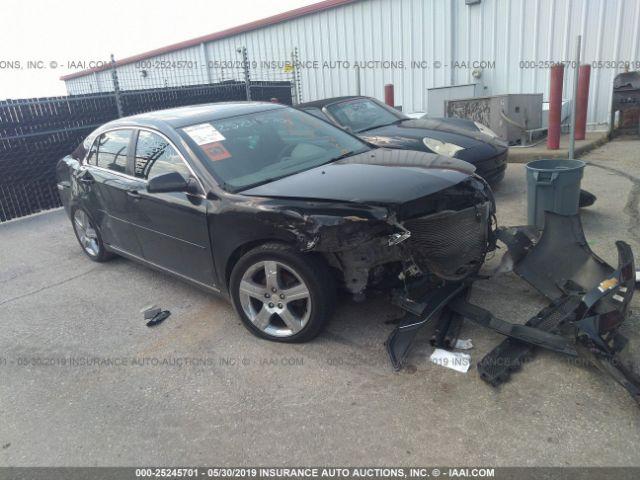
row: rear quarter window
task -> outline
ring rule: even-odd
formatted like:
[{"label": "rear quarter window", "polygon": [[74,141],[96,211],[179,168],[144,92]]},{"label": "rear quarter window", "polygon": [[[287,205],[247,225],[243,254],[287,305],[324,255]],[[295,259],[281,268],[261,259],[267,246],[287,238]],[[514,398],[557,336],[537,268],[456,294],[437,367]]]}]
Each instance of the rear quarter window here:
[{"label": "rear quarter window", "polygon": [[78,145],[75,150],[71,153],[71,157],[78,161],[82,161],[86,157],[88,152],[89,152],[95,138],[95,134],[92,133],[86,137],[81,144]]},{"label": "rear quarter window", "polygon": [[116,130],[103,133],[96,138],[87,157],[87,164],[96,166],[121,173],[126,173],[129,150],[129,146],[132,133],[132,130]]}]

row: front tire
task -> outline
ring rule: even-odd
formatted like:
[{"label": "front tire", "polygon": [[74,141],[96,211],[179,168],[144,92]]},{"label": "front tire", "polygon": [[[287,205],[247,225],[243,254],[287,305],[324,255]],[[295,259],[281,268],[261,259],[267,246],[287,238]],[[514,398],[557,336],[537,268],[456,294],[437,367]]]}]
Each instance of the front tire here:
[{"label": "front tire", "polygon": [[72,211],[71,219],[75,235],[83,251],[92,261],[99,262],[103,262],[108,260],[113,257],[106,249],[102,240],[99,230],[97,229],[93,220],[83,208],[77,208]]},{"label": "front tire", "polygon": [[282,342],[307,342],[318,335],[329,319],[335,302],[335,285],[327,267],[322,260],[309,254],[304,256],[285,244],[269,243],[253,249],[240,258],[233,269],[230,280],[230,291],[234,307],[247,329],[260,338]]}]

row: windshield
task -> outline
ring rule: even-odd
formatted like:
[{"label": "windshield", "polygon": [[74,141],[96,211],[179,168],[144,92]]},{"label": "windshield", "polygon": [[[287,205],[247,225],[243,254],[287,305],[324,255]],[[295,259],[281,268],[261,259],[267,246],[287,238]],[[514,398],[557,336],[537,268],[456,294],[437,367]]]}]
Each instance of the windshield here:
[{"label": "windshield", "polygon": [[405,119],[405,117],[397,111],[372,99],[366,98],[355,99],[330,105],[326,107],[329,112],[336,120],[341,125],[349,128],[354,132],[361,132],[375,128],[391,124]]},{"label": "windshield", "polygon": [[289,108],[283,108],[228,118],[190,126],[182,129],[200,148],[205,166],[222,184],[223,188],[232,191],[239,191],[319,166],[337,159],[363,152],[370,149],[365,143],[338,128],[305,113]]}]

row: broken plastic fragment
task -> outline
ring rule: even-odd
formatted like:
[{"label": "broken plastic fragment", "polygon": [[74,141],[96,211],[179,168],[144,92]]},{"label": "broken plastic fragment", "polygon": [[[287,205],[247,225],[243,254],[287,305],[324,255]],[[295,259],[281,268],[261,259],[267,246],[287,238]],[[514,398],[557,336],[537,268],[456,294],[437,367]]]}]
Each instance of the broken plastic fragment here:
[{"label": "broken plastic fragment", "polygon": [[430,362],[464,373],[468,372],[471,362],[471,356],[468,354],[460,352],[452,352],[445,350],[436,348],[430,358]]},{"label": "broken plastic fragment", "polygon": [[405,230],[405,231],[389,235],[388,240],[388,244],[389,246],[393,246],[398,244],[406,240],[411,237],[411,233],[407,230]]},{"label": "broken plastic fragment", "polygon": [[513,257],[510,252],[507,251],[502,257],[500,262],[493,272],[494,275],[512,272],[514,267]]},{"label": "broken plastic fragment", "polygon": [[144,316],[144,320],[149,320],[153,318],[161,312],[161,308],[160,308],[156,305],[150,305],[146,307],[145,307],[140,311]]},{"label": "broken plastic fragment", "polygon": [[141,313],[144,315],[144,320],[147,320],[146,326],[151,327],[159,324],[169,317],[171,313],[167,310],[163,310],[156,305],[151,305],[141,309]]},{"label": "broken plastic fragment", "polygon": [[456,339],[456,341],[454,347],[456,349],[464,350],[468,350],[473,348],[472,340],[470,339],[466,339],[464,340],[460,339]]},{"label": "broken plastic fragment", "polygon": [[601,282],[600,283],[598,289],[602,292],[603,292],[610,289],[614,287],[619,283],[617,279],[615,278],[610,278]]},{"label": "broken plastic fragment", "polygon": [[152,327],[158,325],[171,315],[170,311],[166,310],[160,312],[151,319],[146,324],[147,327]]}]

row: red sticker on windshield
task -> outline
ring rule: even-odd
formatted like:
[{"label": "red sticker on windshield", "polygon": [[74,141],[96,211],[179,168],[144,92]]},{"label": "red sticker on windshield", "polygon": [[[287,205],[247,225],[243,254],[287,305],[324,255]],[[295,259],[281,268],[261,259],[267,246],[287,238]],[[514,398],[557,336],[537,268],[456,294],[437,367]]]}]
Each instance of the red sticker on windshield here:
[{"label": "red sticker on windshield", "polygon": [[224,147],[222,143],[218,142],[213,142],[215,143],[210,143],[200,146],[211,160],[216,161],[222,160],[232,157],[228,150]]}]

